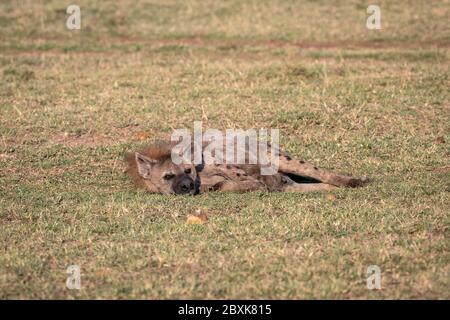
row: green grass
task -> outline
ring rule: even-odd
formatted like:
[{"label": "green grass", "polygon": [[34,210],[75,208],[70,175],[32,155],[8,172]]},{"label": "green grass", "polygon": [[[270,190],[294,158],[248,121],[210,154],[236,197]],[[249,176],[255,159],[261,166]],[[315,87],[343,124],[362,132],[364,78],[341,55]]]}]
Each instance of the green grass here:
[{"label": "green grass", "polygon": [[[181,1],[106,2],[78,1],[82,11],[82,30],[76,32],[65,30],[65,2],[3,1],[0,5],[0,252],[0,298],[288,298],[450,298],[449,212],[450,204],[450,41],[448,29],[449,1],[378,1],[382,11],[382,30],[372,31],[365,29],[366,1],[337,1],[335,6],[326,1],[212,1]],[[164,139],[176,128],[192,127],[195,120],[202,120],[205,128],[280,128],[282,147],[294,155],[335,170],[374,178],[366,188],[339,190],[330,194],[206,194],[195,197],[151,195],[134,189],[124,173],[123,154],[146,143],[138,138],[140,132],[148,133],[150,141]],[[81,265],[81,291],[65,289],[66,267],[73,264]],[[378,265],[382,272],[382,290],[371,291],[366,288],[367,266]],[[186,216],[199,208],[207,208],[210,218],[204,225],[186,225]]]}]

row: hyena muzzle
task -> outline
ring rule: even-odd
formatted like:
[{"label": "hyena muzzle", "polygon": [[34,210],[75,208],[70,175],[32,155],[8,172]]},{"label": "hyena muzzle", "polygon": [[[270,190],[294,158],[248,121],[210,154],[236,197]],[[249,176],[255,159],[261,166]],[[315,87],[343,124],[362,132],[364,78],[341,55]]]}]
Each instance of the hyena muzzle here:
[{"label": "hyena muzzle", "polygon": [[201,192],[218,191],[227,191],[244,192],[248,191],[291,192],[303,192],[331,190],[340,187],[359,187],[369,182],[367,178],[356,178],[335,173],[315,166],[307,161],[295,159],[284,151],[278,151],[279,168],[278,172],[272,175],[261,175],[261,166],[257,164],[202,164],[198,165],[188,164],[175,165],[171,157],[172,143],[150,145],[140,151],[128,154],[126,158],[129,174],[137,186],[144,188],[153,193],[194,195]]}]

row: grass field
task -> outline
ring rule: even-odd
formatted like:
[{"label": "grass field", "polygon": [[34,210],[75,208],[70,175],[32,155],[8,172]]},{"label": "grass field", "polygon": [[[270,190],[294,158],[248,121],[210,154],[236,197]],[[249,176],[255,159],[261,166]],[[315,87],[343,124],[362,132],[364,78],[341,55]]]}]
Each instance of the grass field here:
[{"label": "grass field", "polygon": [[[69,31],[65,27],[67,1],[0,1],[0,299],[55,298],[63,299],[108,298],[281,298],[285,299],[346,298],[450,298],[450,89],[450,1],[378,1],[382,16],[382,30],[365,29],[368,1],[143,1],[72,1],[81,6],[81,30]],[[202,120],[204,128],[280,128],[281,146],[292,154],[336,171],[373,178],[373,182],[362,189],[344,189],[325,194],[210,193],[193,197],[153,195],[134,189],[124,172],[123,154],[151,141],[166,138],[174,128],[192,128],[194,120]],[[81,290],[66,289],[66,266],[77,264],[81,269]],[[382,290],[367,290],[366,283],[368,265],[380,266]],[[199,208],[207,210],[210,219],[202,225],[186,225],[186,216]]]}]

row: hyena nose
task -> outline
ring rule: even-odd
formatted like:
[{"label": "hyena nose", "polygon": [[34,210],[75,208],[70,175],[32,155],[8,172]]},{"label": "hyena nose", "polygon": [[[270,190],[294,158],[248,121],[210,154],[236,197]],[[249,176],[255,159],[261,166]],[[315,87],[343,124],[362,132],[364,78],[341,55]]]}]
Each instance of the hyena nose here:
[{"label": "hyena nose", "polygon": [[180,183],[180,188],[183,193],[188,192],[189,192],[194,189],[194,183],[192,179],[188,178],[184,178]]}]

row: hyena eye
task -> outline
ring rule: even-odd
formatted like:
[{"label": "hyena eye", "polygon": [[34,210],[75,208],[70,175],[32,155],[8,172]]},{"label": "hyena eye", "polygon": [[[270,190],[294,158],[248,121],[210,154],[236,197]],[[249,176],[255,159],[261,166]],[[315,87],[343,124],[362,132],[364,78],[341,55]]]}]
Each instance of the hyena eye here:
[{"label": "hyena eye", "polygon": [[165,174],[163,177],[163,179],[168,180],[172,179],[175,175],[171,173],[167,173],[169,174]]},{"label": "hyena eye", "polygon": [[186,168],[184,172],[187,174],[191,174],[191,168],[187,168],[187,170]]}]

